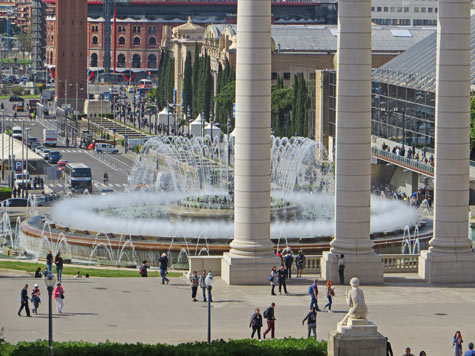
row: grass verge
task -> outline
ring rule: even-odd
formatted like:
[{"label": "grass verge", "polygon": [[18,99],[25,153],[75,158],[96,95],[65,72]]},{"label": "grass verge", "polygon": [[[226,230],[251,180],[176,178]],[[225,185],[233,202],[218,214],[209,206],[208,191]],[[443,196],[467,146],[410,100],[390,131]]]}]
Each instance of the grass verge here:
[{"label": "grass verge", "polygon": [[[79,271],[83,277],[87,274],[92,277],[107,277],[111,278],[130,277],[140,277],[140,276],[137,270],[127,269],[126,268],[118,270],[111,269],[89,268],[77,265],[79,266],[65,266],[63,270],[63,275],[76,275],[77,271]],[[16,270],[34,273],[38,267],[45,268],[45,265],[40,263],[35,263],[15,261],[0,261],[0,269]],[[178,277],[183,274],[179,272],[169,272],[167,276],[170,277]],[[148,277],[159,277],[159,272],[150,272],[149,270]]]}]

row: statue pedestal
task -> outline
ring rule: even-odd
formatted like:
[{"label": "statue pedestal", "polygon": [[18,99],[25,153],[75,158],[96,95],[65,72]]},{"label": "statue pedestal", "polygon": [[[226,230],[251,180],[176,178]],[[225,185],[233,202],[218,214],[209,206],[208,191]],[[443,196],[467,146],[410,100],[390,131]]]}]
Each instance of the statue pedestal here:
[{"label": "statue pedestal", "polygon": [[337,324],[337,330],[330,331],[328,342],[328,356],[352,356],[356,355],[375,356],[386,356],[386,348],[387,342],[384,336],[377,332],[377,326],[365,319],[349,319],[347,325]]},{"label": "statue pedestal", "polygon": [[280,258],[272,254],[267,256],[248,257],[240,256],[235,256],[230,253],[224,253],[221,262],[221,277],[228,285],[269,285],[270,283],[267,279],[271,272],[272,266],[280,267]]},{"label": "statue pedestal", "polygon": [[[372,253],[357,255],[345,254],[345,271],[344,269],[345,285],[352,277],[357,277],[361,283],[368,284],[382,284],[384,281],[384,266],[379,255],[373,252]],[[339,284],[338,261],[338,254],[326,251],[328,252],[323,252],[321,260],[321,278],[325,280],[331,280],[333,285]]]}]

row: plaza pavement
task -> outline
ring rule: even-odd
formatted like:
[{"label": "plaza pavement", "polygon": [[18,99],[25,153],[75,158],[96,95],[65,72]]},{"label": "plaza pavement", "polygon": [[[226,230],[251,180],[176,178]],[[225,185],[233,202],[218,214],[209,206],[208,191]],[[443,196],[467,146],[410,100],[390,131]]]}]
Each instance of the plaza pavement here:
[{"label": "plaza pavement", "polygon": [[[169,285],[161,285],[158,278],[106,278],[76,279],[65,277],[63,283],[65,294],[65,306],[62,315],[54,315],[54,340],[82,340],[96,342],[108,340],[121,342],[176,343],[199,340],[205,342],[207,329],[207,304],[202,302],[199,289],[200,302],[191,302],[191,290],[185,278],[172,278]],[[428,356],[452,355],[451,346],[452,337],[456,330],[461,330],[465,341],[464,350],[470,341],[475,341],[475,285],[455,285],[433,286],[419,280],[415,274],[387,276],[385,286],[362,286],[369,309],[369,319],[377,324],[379,331],[390,339],[395,355],[402,355],[405,347],[410,346],[415,354],[424,349]],[[288,286],[289,295],[270,296],[270,286],[228,286],[217,277],[213,288],[212,339],[245,338],[250,336],[249,319],[255,307],[260,307],[262,312],[273,300],[276,304],[276,338],[282,338],[286,336],[301,337],[306,335],[306,327],[301,327],[301,321],[307,312],[309,304],[308,286],[313,276],[307,276],[302,280],[291,280]],[[43,279],[37,280],[24,273],[0,270],[0,325],[5,327],[7,341],[14,343],[23,340],[47,339],[47,294]],[[333,308],[336,313],[318,313],[318,339],[327,338],[328,333],[344,315],[347,309],[344,296],[347,287],[337,286]],[[35,282],[40,284],[43,302],[39,309],[40,315],[29,318],[17,316],[21,289],[26,282],[32,287]],[[326,298],[320,298],[319,305],[321,309],[326,302]],[[320,295],[324,296],[324,287],[320,286]]]}]

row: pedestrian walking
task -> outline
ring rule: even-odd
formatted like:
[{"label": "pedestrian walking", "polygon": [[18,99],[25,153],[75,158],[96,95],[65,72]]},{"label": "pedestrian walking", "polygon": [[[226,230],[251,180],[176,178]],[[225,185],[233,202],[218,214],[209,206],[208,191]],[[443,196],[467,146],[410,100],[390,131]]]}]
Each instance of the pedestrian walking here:
[{"label": "pedestrian walking", "polygon": [[281,267],[279,271],[277,271],[278,275],[279,290],[279,294],[281,294],[282,287],[283,285],[284,293],[287,294],[288,294],[286,286],[287,271],[285,270],[285,266],[283,265],[281,265]]},{"label": "pedestrian walking", "polygon": [[61,282],[57,282],[56,285],[56,286],[53,291],[53,300],[54,298],[56,304],[56,308],[58,313],[62,313],[62,309],[64,305],[64,290],[61,284]]},{"label": "pedestrian walking", "polygon": [[267,323],[267,328],[265,332],[263,334],[263,338],[265,339],[267,334],[271,331],[271,339],[275,339],[275,319],[276,321],[275,314],[275,303],[272,303],[270,307],[267,308],[264,312],[263,317],[266,319]]},{"label": "pedestrian walking", "polygon": [[271,286],[271,295],[276,295],[275,290],[275,286],[277,285],[278,281],[278,275],[277,271],[276,266],[273,266],[270,274],[269,277],[268,276]]},{"label": "pedestrian walking", "polygon": [[207,301],[206,294],[206,278],[207,274],[205,269],[204,271],[203,269],[202,274],[200,277],[200,286],[202,290],[203,301],[205,302]]},{"label": "pedestrian walking", "polygon": [[464,354],[464,356],[475,356],[474,345],[471,341],[468,345],[469,350],[467,350]]},{"label": "pedestrian walking", "polygon": [[21,316],[21,312],[24,308],[26,311],[27,317],[30,317],[29,301],[28,292],[28,284],[25,284],[21,291],[21,305],[18,312],[18,316]]},{"label": "pedestrian walking", "polygon": [[162,254],[159,260],[160,268],[160,275],[162,279],[161,284],[167,284],[169,283],[169,279],[166,277],[167,273],[168,263],[168,258],[166,253],[162,253]]},{"label": "pedestrian walking", "polygon": [[309,292],[311,295],[310,311],[315,305],[317,311],[321,311],[318,306],[318,279],[315,279],[314,283],[310,286],[309,291]]},{"label": "pedestrian walking", "polygon": [[[206,289],[208,290],[208,297],[210,302],[213,302],[212,293],[212,286],[206,285]],[[208,271],[208,273],[205,279],[205,285],[207,279],[212,280],[213,278],[211,271]]]},{"label": "pedestrian walking", "polygon": [[61,282],[63,266],[63,260],[59,251],[55,258],[55,262],[56,268],[57,278],[58,282]]},{"label": "pedestrian walking", "polygon": [[291,278],[291,271],[294,258],[293,257],[292,252],[289,248],[289,250],[285,256],[284,261],[285,267],[287,271],[287,276],[290,280]]},{"label": "pedestrian walking", "polygon": [[39,285],[37,284],[35,284],[32,293],[31,301],[32,301],[34,306],[32,312],[37,315],[39,313],[37,313],[39,305],[41,302],[40,298],[40,294]]},{"label": "pedestrian walking", "polygon": [[148,274],[147,269],[151,267],[150,266],[145,259],[142,263],[141,268],[140,266],[139,272],[142,277],[147,277]]},{"label": "pedestrian walking", "polygon": [[52,270],[53,258],[52,252],[49,250],[47,255],[46,258],[46,267],[48,271],[48,273],[51,273]]},{"label": "pedestrian walking", "polygon": [[305,317],[302,321],[302,326],[304,325],[305,321],[307,321],[308,331],[307,338],[311,338],[311,334],[313,331],[315,341],[317,337],[316,331],[317,323],[317,314],[316,309],[314,306],[311,310]]},{"label": "pedestrian walking", "polygon": [[390,342],[389,341],[387,337],[386,338],[386,356],[394,356],[393,353],[392,347]]},{"label": "pedestrian walking", "polygon": [[462,336],[460,331],[456,331],[456,332],[453,338],[453,342],[454,356],[462,356],[463,354],[462,345],[463,341]]},{"label": "pedestrian walking", "polygon": [[326,285],[326,294],[328,301],[328,302],[324,307],[324,312],[328,307],[328,312],[331,313],[332,313],[331,309],[332,303],[332,298],[335,294],[334,289],[333,289],[331,284],[331,280],[327,280]]},{"label": "pedestrian walking", "polygon": [[302,274],[305,266],[305,257],[302,250],[299,250],[296,259],[297,277],[298,278],[302,278]]},{"label": "pedestrian walking", "polygon": [[259,341],[261,341],[261,329],[263,325],[262,315],[260,313],[260,309],[256,307],[254,315],[252,314],[249,327],[251,328],[252,326],[251,339],[253,339],[256,332],[257,332],[257,336]]},{"label": "pedestrian walking", "polygon": [[200,285],[200,279],[197,273],[197,271],[193,271],[192,275],[190,276],[190,280],[192,292],[192,301],[195,302],[198,300],[196,298],[198,286]]},{"label": "pedestrian walking", "polygon": [[341,254],[338,261],[338,270],[340,282],[341,285],[344,285],[344,275],[345,263],[344,256],[345,255]]}]

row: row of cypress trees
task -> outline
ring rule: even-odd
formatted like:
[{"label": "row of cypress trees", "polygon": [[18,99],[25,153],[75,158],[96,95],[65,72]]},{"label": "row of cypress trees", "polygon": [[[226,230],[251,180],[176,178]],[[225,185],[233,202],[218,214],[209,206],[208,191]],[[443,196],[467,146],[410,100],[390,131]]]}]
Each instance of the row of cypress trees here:
[{"label": "row of cypress trees", "polygon": [[[210,56],[206,53],[200,57],[198,47],[196,44],[193,60],[191,52],[187,52],[184,68],[183,91],[183,109],[186,114],[189,110],[193,118],[203,112],[208,121],[214,105],[216,112],[215,121],[220,124],[222,130],[226,130],[226,124],[228,117],[232,116],[233,106],[235,99],[235,73],[227,59],[223,67],[219,66],[217,75],[216,90],[217,94],[213,98],[213,78],[211,73]],[[278,76],[277,83],[272,88],[272,103],[271,122],[273,130],[275,136],[309,136],[308,111],[310,104],[310,98],[308,85],[302,73],[297,73],[294,77],[293,85],[285,87],[282,79]],[[158,75],[157,102],[160,110],[168,103],[172,103],[173,99],[174,61],[167,51],[163,51],[160,60]],[[180,97],[176,97],[177,102],[181,101]]]}]

